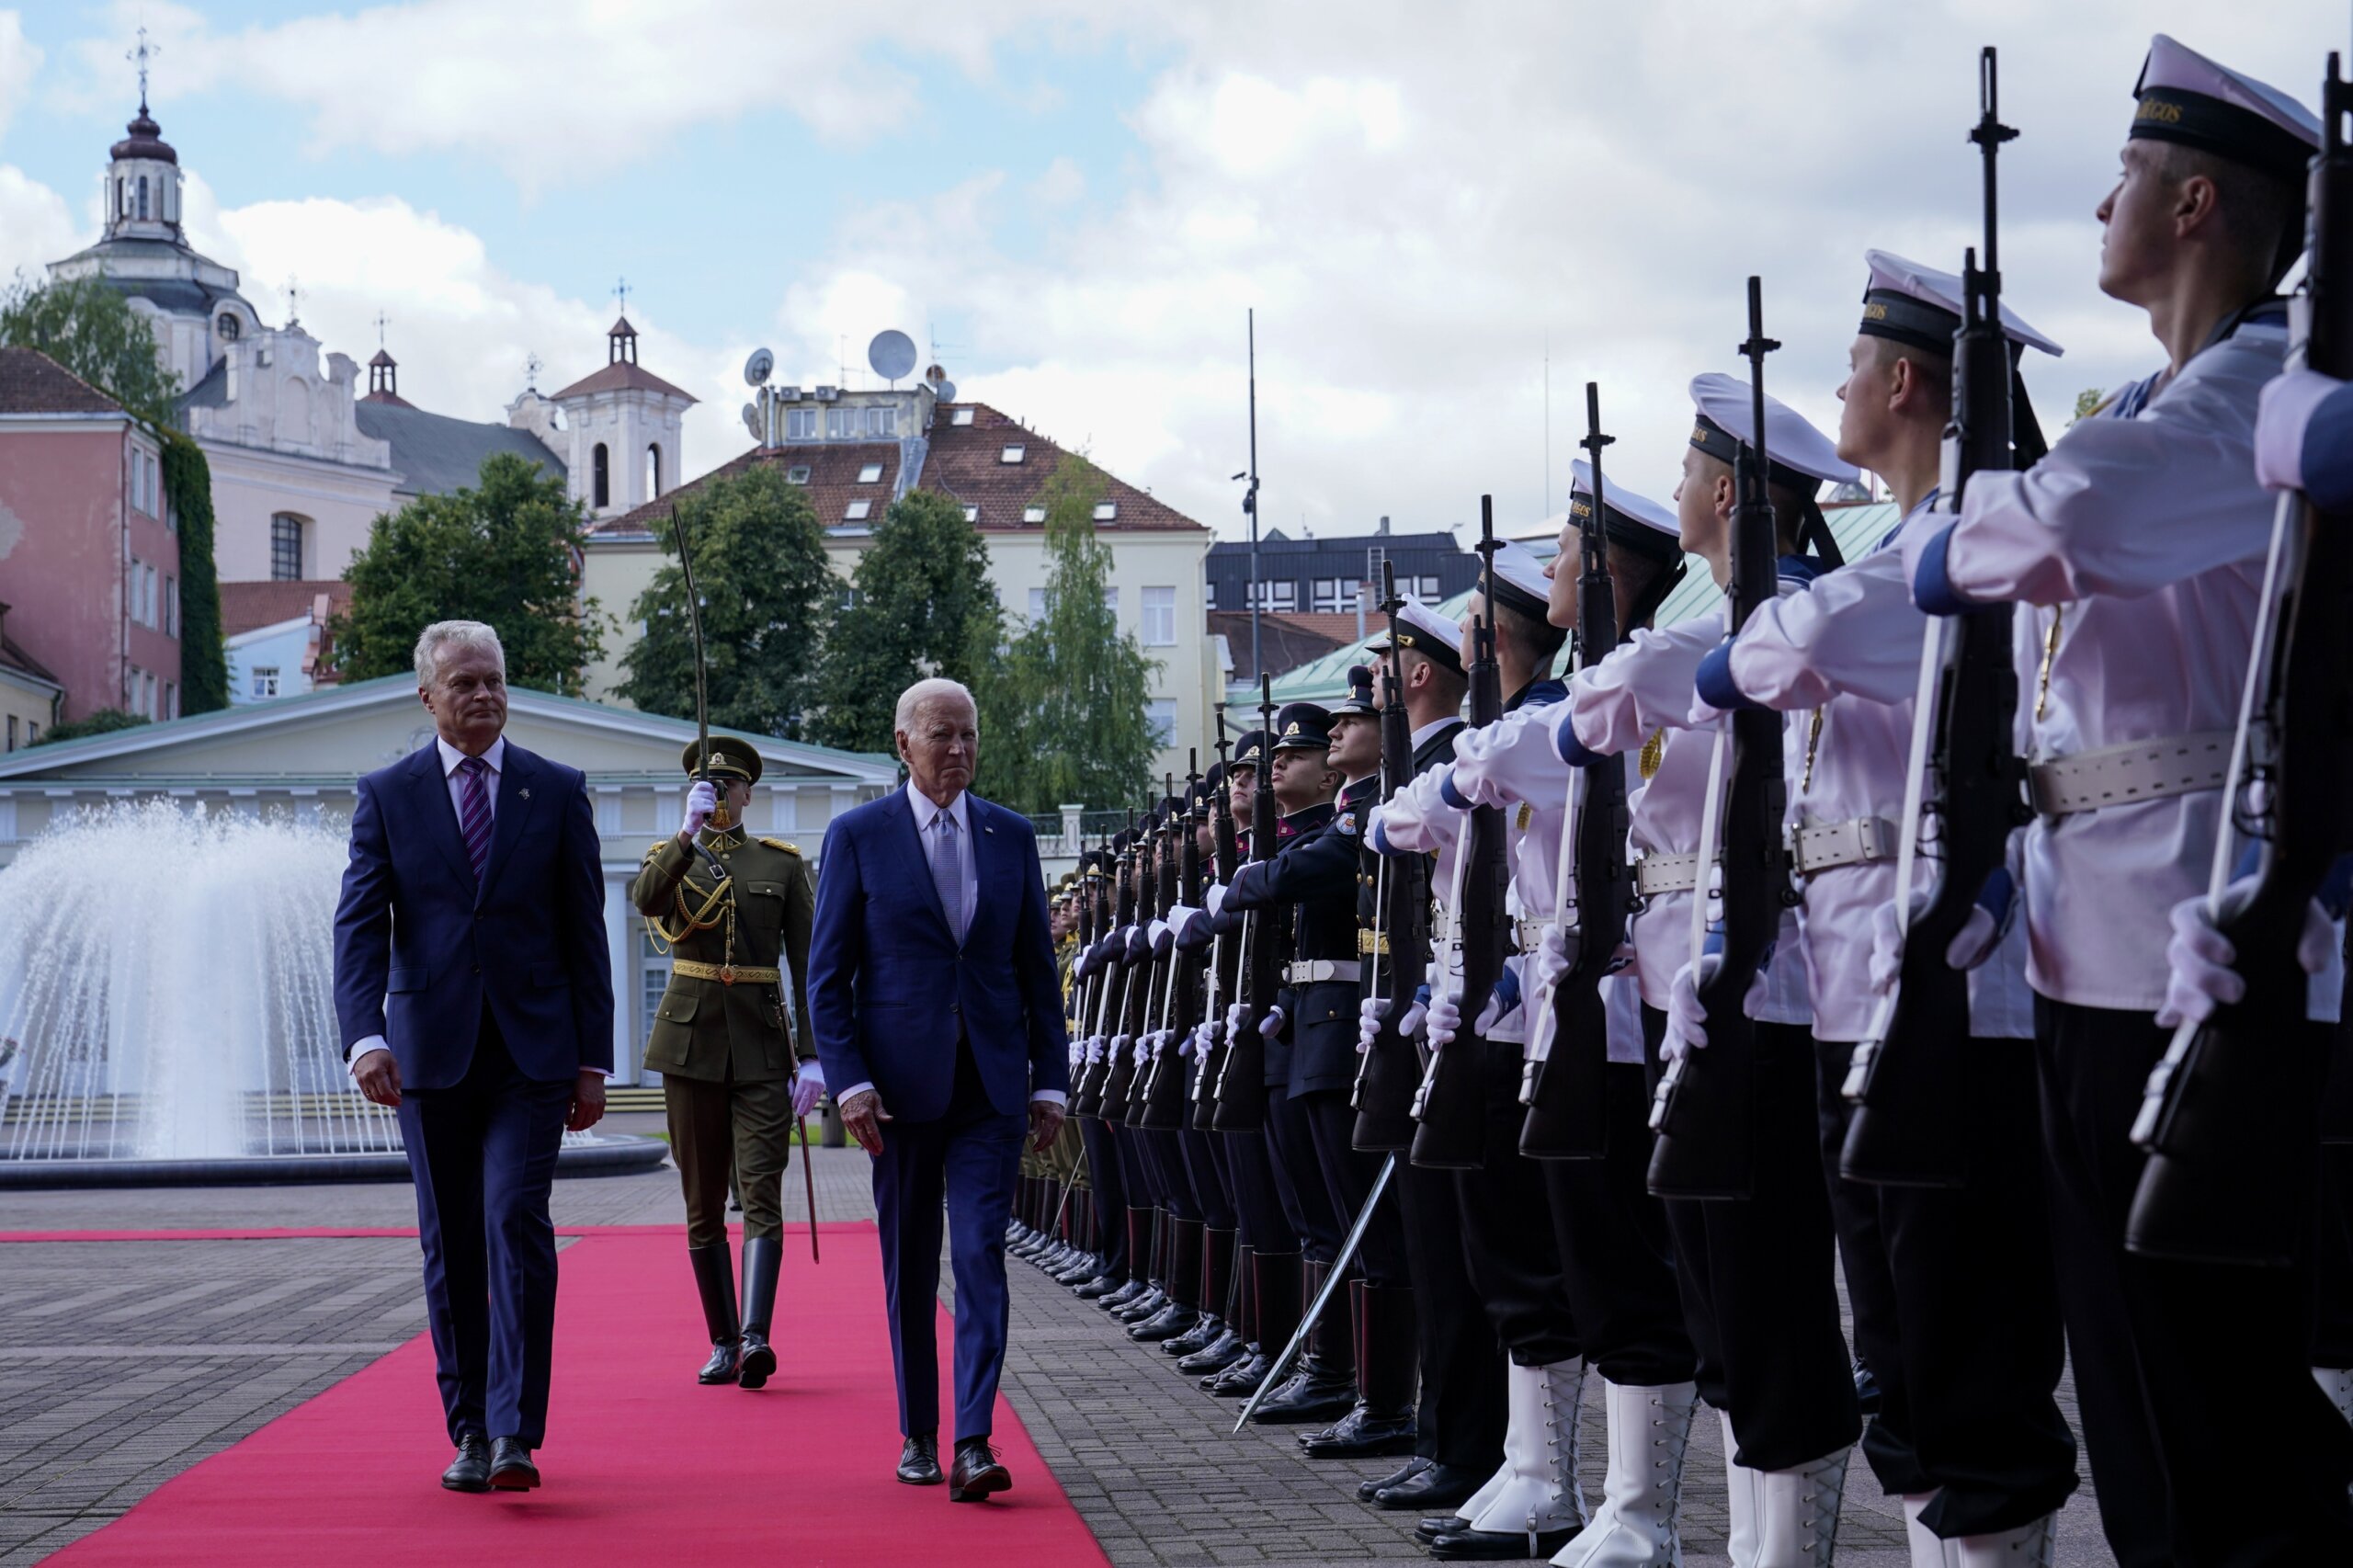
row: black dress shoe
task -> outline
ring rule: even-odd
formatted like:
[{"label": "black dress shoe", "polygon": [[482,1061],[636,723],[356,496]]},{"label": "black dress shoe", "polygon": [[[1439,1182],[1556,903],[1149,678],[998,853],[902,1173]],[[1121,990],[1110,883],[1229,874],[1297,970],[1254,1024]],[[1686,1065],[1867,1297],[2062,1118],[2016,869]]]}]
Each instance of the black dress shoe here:
[{"label": "black dress shoe", "polygon": [[504,1491],[526,1491],[537,1488],[541,1483],[540,1472],[531,1459],[531,1449],[515,1437],[497,1437],[492,1442],[488,1479],[490,1488]]},{"label": "black dress shoe", "polygon": [[1868,1415],[1877,1414],[1882,1403],[1882,1391],[1875,1373],[1865,1360],[1858,1357],[1853,1359],[1851,1372],[1860,1414]]},{"label": "black dress shoe", "polygon": [[1539,1533],[1486,1531],[1468,1528],[1440,1536],[1427,1545],[1430,1556],[1437,1561],[1478,1561],[1547,1560],[1562,1550],[1577,1532],[1573,1528]]},{"label": "black dress shoe", "polygon": [[1352,1410],[1358,1394],[1352,1376],[1306,1369],[1296,1371],[1260,1403],[1252,1420],[1258,1425],[1290,1425],[1330,1422]]},{"label": "black dress shoe", "polygon": [[958,1440],[950,1478],[949,1497],[951,1502],[982,1502],[994,1493],[1009,1490],[1012,1485],[1011,1476],[985,1438],[966,1438]]},{"label": "black dress shoe", "polygon": [[1246,1397],[1256,1392],[1272,1368],[1271,1358],[1261,1349],[1253,1348],[1222,1371],[1203,1380],[1200,1388],[1220,1398]]},{"label": "black dress shoe", "polygon": [[1115,1312],[1144,1294],[1150,1288],[1145,1281],[1131,1278],[1096,1298],[1096,1304],[1104,1311]]},{"label": "black dress shoe", "polygon": [[1127,1332],[1130,1338],[1134,1342],[1158,1344],[1190,1331],[1199,1322],[1197,1309],[1172,1301],[1151,1317],[1130,1325]]},{"label": "black dress shoe", "polygon": [[1153,1286],[1144,1293],[1116,1309],[1112,1314],[1124,1323],[1132,1324],[1145,1321],[1169,1304],[1169,1298],[1160,1287]]},{"label": "black dress shoe", "polygon": [[1386,1489],[1399,1485],[1417,1475],[1433,1462],[1426,1457],[1414,1454],[1400,1468],[1387,1475],[1365,1481],[1359,1484],[1357,1494],[1360,1501],[1372,1502],[1378,1494]]},{"label": "black dress shoe", "polygon": [[1176,1363],[1176,1369],[1183,1375],[1199,1377],[1219,1373],[1245,1358],[1248,1353],[1247,1344],[1229,1327],[1201,1348],[1181,1358]]},{"label": "black dress shoe", "polygon": [[730,1338],[713,1343],[710,1357],[697,1376],[698,1383],[704,1385],[735,1384],[738,1381],[740,1370],[741,1346],[737,1339]]},{"label": "black dress shoe", "polygon": [[448,1490],[468,1493],[483,1493],[490,1489],[491,1456],[488,1441],[481,1433],[468,1431],[459,1437],[454,1459],[441,1477],[441,1485]]},{"label": "black dress shoe", "polygon": [[1123,1281],[1110,1274],[1101,1273],[1074,1287],[1074,1293],[1081,1299],[1098,1301],[1122,1289]]},{"label": "black dress shoe", "polygon": [[905,1437],[895,1477],[902,1483],[915,1485],[938,1484],[944,1480],[937,1460],[936,1434],[926,1433]]},{"label": "black dress shoe", "polygon": [[[1473,1495],[1488,1476],[1464,1468],[1434,1461],[1404,1480],[1381,1488],[1371,1500],[1384,1511],[1438,1510],[1455,1507]],[[1468,1528],[1459,1516],[1449,1514],[1442,1517],[1459,1527]]]},{"label": "black dress shoe", "polygon": [[1214,1341],[1225,1330],[1222,1322],[1211,1313],[1199,1312],[1192,1327],[1160,1343],[1164,1354],[1180,1358],[1187,1356]]},{"label": "black dress shoe", "polygon": [[1320,1459],[1363,1459],[1411,1453],[1416,1439],[1415,1419],[1410,1410],[1403,1414],[1378,1414],[1360,1402],[1330,1427],[1301,1437],[1300,1442],[1306,1457]]},{"label": "black dress shoe", "polygon": [[1417,1522],[1413,1532],[1414,1539],[1426,1547],[1442,1536],[1465,1531],[1471,1528],[1470,1521],[1457,1513],[1448,1513],[1426,1517]]}]

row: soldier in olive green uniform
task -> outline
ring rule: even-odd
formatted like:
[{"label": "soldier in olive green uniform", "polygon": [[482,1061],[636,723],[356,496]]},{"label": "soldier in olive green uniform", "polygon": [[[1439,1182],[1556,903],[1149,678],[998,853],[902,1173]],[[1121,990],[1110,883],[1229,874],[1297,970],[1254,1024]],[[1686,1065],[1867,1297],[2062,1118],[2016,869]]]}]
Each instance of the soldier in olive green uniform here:
[{"label": "soldier in olive green uniform", "polygon": [[[662,1074],[673,1157],[680,1171],[688,1211],[688,1243],[713,1350],[698,1381],[760,1388],[777,1368],[769,1334],[781,1256],[781,1180],[794,1122],[824,1092],[813,1039],[796,1039],[781,998],[789,967],[796,1018],[807,1019],[805,968],[813,912],[813,880],[797,846],[745,835],[737,824],[762,767],[759,754],[739,740],[712,741],[709,781],[695,784],[679,834],[650,847],[630,892],[654,936],[671,949],[674,967],[647,1044],[645,1065]],[[725,1229],[731,1167],[745,1217],[742,1306],[738,1314]],[[698,774],[699,744],[689,742],[683,761],[688,775]]]}]

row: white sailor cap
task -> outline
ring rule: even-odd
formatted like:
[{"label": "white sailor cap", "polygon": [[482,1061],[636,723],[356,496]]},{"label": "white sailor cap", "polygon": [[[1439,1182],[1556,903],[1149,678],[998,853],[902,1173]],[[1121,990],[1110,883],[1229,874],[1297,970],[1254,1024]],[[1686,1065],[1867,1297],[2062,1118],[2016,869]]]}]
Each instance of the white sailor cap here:
[{"label": "white sailor cap", "polygon": [[2321,140],[2321,123],[2301,101],[2280,90],[2220,64],[2163,34],[2154,35],[2135,90],[2137,107],[2129,139],[2154,139],[2189,146],[2299,182]]},{"label": "white sailor cap", "polygon": [[[1461,629],[1459,623],[1409,593],[1402,596],[1402,604],[1395,616],[1396,645],[1424,655],[1458,676],[1464,674],[1460,653]],[[1385,631],[1368,643],[1368,652],[1385,654],[1392,644]]]},{"label": "white sailor cap", "polygon": [[[1954,351],[1953,337],[1961,328],[1964,301],[1962,281],[1958,276],[1874,248],[1864,253],[1870,274],[1859,331],[1863,335],[1888,338],[1950,359]],[[2011,344],[2034,347],[2054,357],[2063,356],[2064,348],[2032,327],[2005,304],[2001,309],[2002,327]]]},{"label": "white sailor cap", "polygon": [[[1683,555],[1678,517],[1674,511],[1605,477],[1603,499],[1603,527],[1608,538],[1640,555],[1667,562],[1679,562]],[[1569,517],[1581,527],[1591,512],[1592,472],[1586,459],[1572,460],[1572,493]]]},{"label": "white sailor cap", "polygon": [[[1813,496],[1822,483],[1850,483],[1859,481],[1859,472],[1838,458],[1834,444],[1801,415],[1768,393],[1764,397],[1768,481]],[[1730,464],[1737,461],[1740,449],[1751,443],[1752,390],[1749,383],[1728,375],[1711,372],[1695,377],[1688,387],[1697,415],[1690,445]]]},{"label": "white sailor cap", "polygon": [[[1544,574],[1543,562],[1524,545],[1513,540],[1498,541],[1494,551],[1493,578],[1495,601],[1542,621],[1549,610],[1550,585]],[[1483,572],[1479,585],[1483,592],[1488,578]]]}]

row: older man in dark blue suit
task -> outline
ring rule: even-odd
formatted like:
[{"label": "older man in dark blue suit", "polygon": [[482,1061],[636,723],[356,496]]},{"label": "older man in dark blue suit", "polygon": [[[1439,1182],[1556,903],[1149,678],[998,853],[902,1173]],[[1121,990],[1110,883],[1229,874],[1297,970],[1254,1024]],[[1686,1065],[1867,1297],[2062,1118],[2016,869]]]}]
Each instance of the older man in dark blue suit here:
[{"label": "older man in dark blue suit", "polygon": [[949,1491],[953,1501],[978,1501],[1012,1484],[988,1441],[1009,1320],[1003,1251],[1025,1132],[1043,1150],[1061,1128],[1069,1085],[1066,1037],[1035,835],[1027,819],[968,793],[977,757],[977,717],[971,693],[953,681],[923,680],[900,698],[894,742],[910,772],[909,787],[838,817],[824,836],[810,955],[810,1008],[818,1053],[847,1129],[871,1157],[904,1443],[897,1474],[911,1484],[938,1483],[937,1288],[944,1195],[955,1280],[955,1453]]},{"label": "older man in dark blue suit", "polygon": [[563,1131],[586,1129],[601,1116],[611,1062],[614,1013],[597,839],[582,774],[506,743],[505,662],[494,631],[476,621],[443,621],[426,629],[415,649],[420,697],[437,725],[435,743],[359,780],[335,929],[335,997],[345,1054],[366,1097],[396,1109],[416,1190],[429,1321],[449,1432],[459,1451],[441,1480],[453,1491],[528,1490],[540,1482],[531,1453],[545,1437],[557,1262],[548,1201]]}]

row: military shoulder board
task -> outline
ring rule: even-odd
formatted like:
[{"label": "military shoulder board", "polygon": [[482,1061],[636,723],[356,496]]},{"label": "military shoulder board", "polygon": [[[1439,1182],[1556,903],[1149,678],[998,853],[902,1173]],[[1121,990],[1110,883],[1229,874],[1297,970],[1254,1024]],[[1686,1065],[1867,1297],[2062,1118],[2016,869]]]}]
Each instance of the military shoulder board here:
[{"label": "military shoulder board", "polygon": [[796,856],[801,853],[795,844],[773,838],[762,837],[757,841],[770,847]]}]

